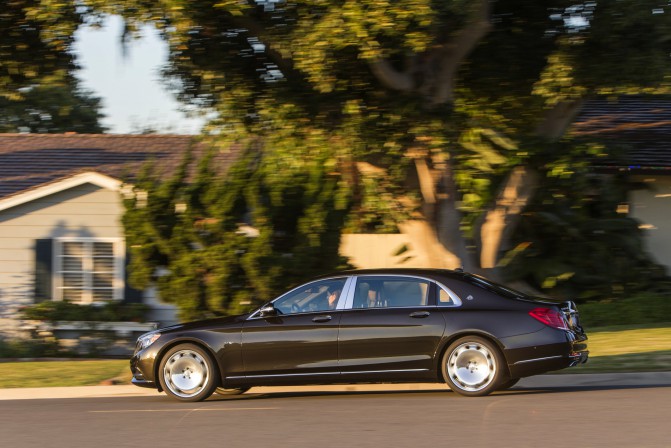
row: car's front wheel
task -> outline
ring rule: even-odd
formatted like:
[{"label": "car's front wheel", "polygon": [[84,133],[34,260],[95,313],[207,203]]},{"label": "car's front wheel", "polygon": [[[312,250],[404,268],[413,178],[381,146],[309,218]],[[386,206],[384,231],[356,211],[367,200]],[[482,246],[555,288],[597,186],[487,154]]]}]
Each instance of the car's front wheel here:
[{"label": "car's front wheel", "polygon": [[190,402],[201,401],[212,395],[218,385],[217,368],[210,355],[202,348],[193,344],[180,344],[170,349],[163,357],[159,369],[159,380],[163,389],[169,396],[178,400]]},{"label": "car's front wheel", "polygon": [[442,376],[452,391],[465,396],[484,396],[498,389],[504,377],[505,370],[503,357],[497,347],[491,342],[483,338],[475,336],[468,336],[459,339],[452,343],[445,352],[442,359]]}]

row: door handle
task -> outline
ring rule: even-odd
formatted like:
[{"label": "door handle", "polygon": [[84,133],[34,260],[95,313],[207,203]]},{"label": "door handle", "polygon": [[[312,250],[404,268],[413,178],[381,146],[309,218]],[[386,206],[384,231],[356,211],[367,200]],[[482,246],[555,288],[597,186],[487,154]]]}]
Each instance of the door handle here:
[{"label": "door handle", "polygon": [[413,318],[424,318],[429,316],[430,314],[430,312],[426,311],[417,311],[416,312],[412,312],[409,316]]},{"label": "door handle", "polygon": [[327,322],[331,320],[333,318],[329,315],[321,315],[323,316],[318,316],[313,318],[312,321],[317,323],[320,322]]}]

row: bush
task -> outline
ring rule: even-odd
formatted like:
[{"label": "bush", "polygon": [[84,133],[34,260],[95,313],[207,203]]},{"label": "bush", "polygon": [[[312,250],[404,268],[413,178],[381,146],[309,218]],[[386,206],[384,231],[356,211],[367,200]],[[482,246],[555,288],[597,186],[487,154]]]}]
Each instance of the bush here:
[{"label": "bush", "polygon": [[15,339],[9,340],[0,338],[0,358],[39,358],[48,357],[71,356],[70,352],[63,352],[55,340],[35,339],[28,339],[24,340]]},{"label": "bush", "polygon": [[605,300],[597,302],[586,303],[578,306],[582,323],[589,332],[589,327],[596,327],[617,325],[667,323],[671,321],[671,296],[666,294],[646,293],[640,293],[626,298]]},{"label": "bush", "polygon": [[144,322],[146,313],[150,307],[143,304],[128,304],[113,302],[99,304],[81,305],[63,301],[45,301],[22,309],[23,318],[31,320],[54,321],[91,321],[104,322],[125,321]]}]

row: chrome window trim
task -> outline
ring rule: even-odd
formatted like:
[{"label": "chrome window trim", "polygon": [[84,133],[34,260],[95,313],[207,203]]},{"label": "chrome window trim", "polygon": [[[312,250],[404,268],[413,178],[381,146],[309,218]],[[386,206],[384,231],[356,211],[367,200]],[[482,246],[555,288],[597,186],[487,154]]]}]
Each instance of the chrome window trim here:
[{"label": "chrome window trim", "polygon": [[[267,304],[273,303],[277,301],[299,289],[321,281],[342,279],[345,278],[345,283],[337,304],[335,309],[330,311],[344,311],[355,310],[378,309],[428,308],[432,309],[439,308],[454,308],[462,306],[462,300],[449,288],[437,280],[421,276],[405,274],[357,274],[340,276],[336,275],[331,277],[322,278],[298,286],[288,291],[269,302]],[[360,308],[354,309],[353,304],[356,285],[360,277],[387,277],[406,278],[424,281],[436,284],[436,286],[446,292],[452,300],[453,304],[449,305],[439,305],[437,296],[435,305],[404,306],[402,307]],[[248,320],[259,319],[259,308],[246,319]],[[286,316],[309,314],[310,313],[287,314]],[[311,313],[323,313],[329,310],[310,312]]]},{"label": "chrome window trim", "polygon": [[347,279],[342,292],[339,298],[335,310],[341,311],[347,309],[347,303],[352,303],[354,296],[354,285],[356,284],[356,280],[355,276],[349,276]]},{"label": "chrome window trim", "polygon": [[321,375],[337,375],[360,374],[383,373],[396,373],[429,371],[429,369],[394,369],[390,370],[379,370],[357,371],[347,371],[343,372],[339,371],[323,372],[301,373],[275,374],[257,375],[227,376],[226,379],[243,379],[262,378],[285,377],[310,376]]},{"label": "chrome window trim", "polygon": [[548,360],[560,358],[563,358],[563,355],[557,355],[553,356],[545,357],[518,361],[513,364],[514,365],[523,364],[531,362],[543,361]]},{"label": "chrome window trim", "polygon": [[353,309],[354,291],[359,277],[394,277],[416,279],[436,284],[438,288],[444,290],[453,301],[453,305],[439,305],[438,301],[438,297],[436,297],[436,305],[424,305],[405,307],[399,307],[363,308],[357,308],[360,309],[388,309],[411,308],[425,307],[432,308],[449,308],[460,307],[462,304],[462,300],[450,289],[441,283],[433,279],[421,276],[405,274],[355,274],[350,297],[345,305],[345,309]]},{"label": "chrome window trim", "polygon": [[261,308],[270,304],[272,304],[290,294],[302,288],[310,285],[314,283],[331,280],[345,279],[345,283],[337,304],[335,309],[331,310],[312,311],[301,313],[291,314],[287,314],[283,316],[292,316],[318,313],[328,313],[328,311],[342,311],[341,303],[344,303],[343,297],[349,294],[349,286],[352,280],[352,275],[337,275],[332,277],[321,278],[307,283],[302,284],[282,294],[253,312],[246,320],[258,319],[262,318],[259,314]]}]

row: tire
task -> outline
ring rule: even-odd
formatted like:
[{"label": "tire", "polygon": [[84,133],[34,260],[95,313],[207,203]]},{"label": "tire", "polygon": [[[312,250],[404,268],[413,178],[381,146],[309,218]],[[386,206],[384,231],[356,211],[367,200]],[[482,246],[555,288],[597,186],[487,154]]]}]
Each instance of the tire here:
[{"label": "tire", "polygon": [[187,343],[178,345],[170,349],[163,357],[160,364],[158,375],[161,386],[168,396],[177,400],[187,402],[195,402],[204,400],[212,395],[219,384],[217,367],[208,352],[196,345]]},{"label": "tire", "polygon": [[505,365],[503,357],[499,349],[491,342],[483,338],[475,336],[468,336],[459,339],[452,343],[445,352],[441,361],[441,366],[443,378],[453,392],[465,396],[485,396],[498,389],[505,379]]},{"label": "tire", "polygon": [[248,391],[251,387],[230,388],[227,388],[217,387],[214,392],[220,395],[238,395],[243,394]]},{"label": "tire", "polygon": [[506,390],[511,388],[517,384],[520,380],[522,378],[515,378],[513,379],[508,379],[507,381],[503,381],[496,390]]}]

